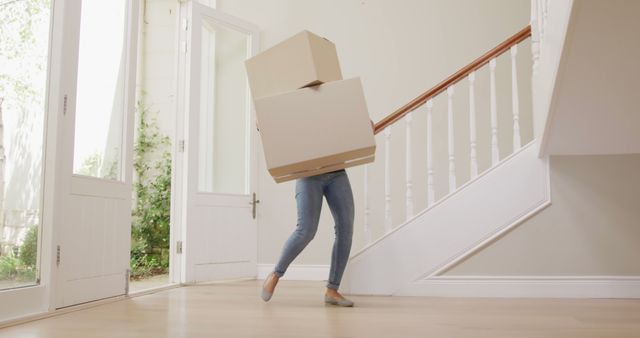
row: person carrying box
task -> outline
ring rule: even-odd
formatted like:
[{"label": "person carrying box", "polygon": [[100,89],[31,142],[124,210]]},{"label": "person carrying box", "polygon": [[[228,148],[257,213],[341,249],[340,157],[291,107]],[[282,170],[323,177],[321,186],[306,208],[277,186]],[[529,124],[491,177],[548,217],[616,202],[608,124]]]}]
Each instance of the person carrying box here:
[{"label": "person carrying box", "polygon": [[319,222],[323,199],[326,198],[335,222],[335,240],[333,246],[329,276],[324,300],[326,304],[348,307],[354,306],[353,301],[344,298],[338,291],[348,260],[352,243],[354,215],[354,204],[352,191],[345,168],[373,162],[375,154],[375,140],[373,136],[373,124],[369,117],[360,78],[343,80],[335,48],[332,42],[307,31],[303,31],[250,59],[245,62],[266,160],[267,168],[277,183],[296,179],[297,226],[284,245],[279,259],[274,269],[266,278],[261,291],[261,298],[265,301],[270,301],[278,282],[294,259],[298,256],[315,236]]}]

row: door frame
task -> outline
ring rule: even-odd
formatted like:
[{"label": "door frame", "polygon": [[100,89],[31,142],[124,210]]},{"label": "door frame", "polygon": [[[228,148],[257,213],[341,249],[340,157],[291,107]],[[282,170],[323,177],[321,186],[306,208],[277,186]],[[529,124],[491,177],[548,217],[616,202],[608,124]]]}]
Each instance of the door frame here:
[{"label": "door frame", "polygon": [[[257,26],[238,18],[221,12],[215,8],[194,0],[180,2],[178,43],[176,101],[176,140],[174,144],[174,159],[171,210],[171,265],[173,281],[179,283],[189,283],[189,276],[186,255],[182,254],[182,244],[186,236],[187,226],[185,221],[188,208],[187,201],[189,197],[185,194],[186,190],[188,170],[185,162],[188,149],[185,145],[188,135],[188,119],[189,93],[190,87],[188,82],[192,57],[191,47],[188,43],[193,25],[190,21],[192,6],[203,6],[212,10],[212,15],[205,15],[210,19],[230,28],[237,30],[251,36],[250,54],[255,55],[260,51],[260,32]],[[249,174],[246,194],[250,195],[258,190],[258,157],[257,153],[258,139],[257,131],[250,127],[256,124],[255,110],[247,82],[247,105],[249,112],[249,122],[247,136],[250,140],[246,143],[251,149],[248,160]],[[208,200],[222,198],[226,195],[229,198],[237,198],[239,195],[223,194],[216,194],[219,196],[196,196],[197,200],[203,198]],[[257,232],[258,218],[256,218],[256,241],[255,245],[257,250]]]}]

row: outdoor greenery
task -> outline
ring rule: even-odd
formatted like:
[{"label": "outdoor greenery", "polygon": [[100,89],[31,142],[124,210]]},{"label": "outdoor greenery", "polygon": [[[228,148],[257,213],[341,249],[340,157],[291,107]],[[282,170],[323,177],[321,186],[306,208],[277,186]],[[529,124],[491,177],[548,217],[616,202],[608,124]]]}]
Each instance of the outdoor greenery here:
[{"label": "outdoor greenery", "polygon": [[137,103],[137,137],[134,150],[134,168],[137,178],[134,185],[135,195],[135,205],[132,215],[132,234],[131,257],[132,279],[138,279],[167,272],[169,265],[170,194],[171,190],[171,163],[170,140],[167,136],[161,134],[155,120],[149,119],[149,109],[141,102]]},{"label": "outdoor greenery", "polygon": [[27,232],[18,253],[18,257],[23,264],[28,267],[35,267],[37,263],[37,250],[38,230],[38,226],[33,226]]},{"label": "outdoor greenery", "polygon": [[[27,53],[40,49],[36,46],[39,42],[35,33],[36,29],[41,26],[43,21],[48,21],[50,6],[50,0],[24,0],[22,1],[11,1],[0,4],[0,20],[1,24],[0,35],[1,46],[0,51],[0,65],[12,68],[4,68],[0,74],[0,95],[15,101],[22,107],[27,107],[33,104],[38,104],[42,103],[41,92],[34,85],[34,78],[41,77],[45,64],[46,58],[35,58]],[[24,69],[33,70],[25,73]]]},{"label": "outdoor greenery", "polygon": [[[85,158],[81,165],[76,174],[94,177],[98,177],[106,179],[117,180],[118,178],[118,162],[117,158],[110,161],[105,161],[103,154],[100,152],[96,152],[86,158]],[[119,154],[117,147],[114,152],[115,154]]]},{"label": "outdoor greenery", "polygon": [[27,231],[22,245],[11,250],[8,255],[0,256],[0,280],[34,281],[36,274],[37,255],[38,251],[37,248],[38,226],[33,226]]},{"label": "outdoor greenery", "polygon": [[94,177],[98,176],[99,171],[102,165],[102,155],[96,152],[84,159],[80,167],[77,171],[76,174]]},{"label": "outdoor greenery", "polygon": [[0,280],[12,280],[17,278],[18,272],[18,267],[20,266],[20,262],[18,258],[14,256],[11,252],[9,255],[0,256]]}]

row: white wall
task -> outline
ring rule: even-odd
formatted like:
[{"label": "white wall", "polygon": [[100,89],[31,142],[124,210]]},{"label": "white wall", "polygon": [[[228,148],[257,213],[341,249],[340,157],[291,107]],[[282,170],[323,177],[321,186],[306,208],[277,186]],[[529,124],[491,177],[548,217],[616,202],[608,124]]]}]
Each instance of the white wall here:
[{"label": "white wall", "polygon": [[[266,48],[304,29],[310,30],[331,40],[336,44],[344,78],[361,76],[372,119],[377,121],[457,70],[529,23],[529,1],[498,0],[484,1],[466,0],[446,1],[400,0],[332,0],[326,1],[294,0],[218,0],[218,9],[256,24],[262,29],[262,47]],[[259,263],[275,263],[284,242],[296,225],[296,209],[292,182],[276,185],[261,162],[259,170]],[[425,115],[423,109],[414,113],[414,180],[415,210],[420,211],[426,204],[426,154]],[[507,58],[499,58],[498,63],[498,104],[502,158],[511,151],[511,126],[510,65]],[[404,124],[400,122],[393,132],[392,156],[394,225],[404,222]],[[438,196],[446,195],[446,102],[441,98],[435,101],[434,118],[435,158]],[[489,143],[488,74],[484,69],[477,76],[479,158],[481,170],[489,166]],[[328,264],[333,236],[331,216],[325,204],[317,237],[293,264]],[[383,139],[378,138],[378,160],[372,168],[369,181],[372,200],[375,238],[383,232]],[[349,169],[356,202],[356,227],[353,252],[363,246],[363,183],[362,168]],[[460,160],[457,167],[458,185],[468,179],[469,134],[465,132],[456,136],[456,154]],[[467,84],[458,86],[454,104],[456,129],[468,131]],[[523,138],[525,142],[532,139],[529,86],[526,81],[520,86]],[[530,51],[527,43],[519,49],[519,73],[523,76],[530,71]]]},{"label": "white wall", "polygon": [[551,158],[551,183],[552,205],[485,249],[448,271],[445,275],[498,276],[636,276],[640,275],[640,199],[640,155],[608,155],[604,156],[557,156]]}]

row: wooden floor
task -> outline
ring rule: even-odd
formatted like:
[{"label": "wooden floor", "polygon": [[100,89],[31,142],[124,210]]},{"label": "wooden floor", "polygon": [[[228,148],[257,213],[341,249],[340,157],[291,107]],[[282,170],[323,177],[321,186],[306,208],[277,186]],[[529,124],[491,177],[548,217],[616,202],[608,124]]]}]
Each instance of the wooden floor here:
[{"label": "wooden floor", "polygon": [[177,288],[95,307],[0,330],[0,337],[24,338],[45,337],[83,338],[98,337],[341,337],[545,337],[640,337],[640,300],[469,299],[402,297],[351,297],[356,303],[356,308],[340,308],[323,305],[323,283],[282,281],[271,302],[265,304],[258,296],[260,281],[245,281],[231,283]]}]

